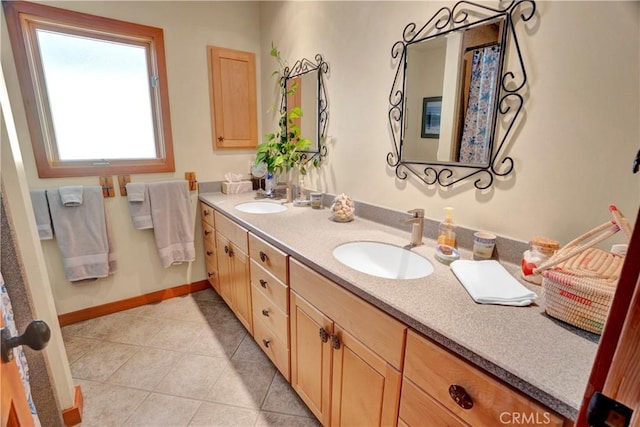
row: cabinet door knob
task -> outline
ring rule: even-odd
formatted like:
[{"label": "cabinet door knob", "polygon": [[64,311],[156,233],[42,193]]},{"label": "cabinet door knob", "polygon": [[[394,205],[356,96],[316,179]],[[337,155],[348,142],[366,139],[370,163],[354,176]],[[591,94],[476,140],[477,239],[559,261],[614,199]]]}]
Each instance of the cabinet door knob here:
[{"label": "cabinet door knob", "polygon": [[329,337],[329,333],[322,327],[320,327],[319,331],[319,335],[322,342],[324,343],[328,342]]},{"label": "cabinet door knob", "polygon": [[203,230],[205,231],[203,232],[205,236],[209,236],[207,235],[211,234],[211,231],[207,230]]},{"label": "cabinet door knob", "polygon": [[459,385],[454,384],[449,387],[449,393],[452,399],[462,408],[467,410],[473,408],[473,401],[471,397],[463,387]]},{"label": "cabinet door knob", "polygon": [[218,141],[223,142],[224,140],[224,136],[220,136],[216,139],[218,139]]},{"label": "cabinet door knob", "polygon": [[261,286],[266,289],[267,287],[267,281],[266,281],[262,279],[259,280]]},{"label": "cabinet door knob", "polygon": [[268,259],[268,257],[266,253],[262,251],[259,252],[260,259],[262,262],[266,262]]},{"label": "cabinet door knob", "polygon": [[268,317],[269,317],[269,310],[267,309],[262,309],[262,311],[261,312],[263,316]]},{"label": "cabinet door knob", "polygon": [[2,328],[0,333],[1,337],[1,357],[3,363],[9,363],[13,358],[13,353],[11,350],[15,347],[22,345],[26,345],[35,350],[41,350],[45,348],[49,341],[51,333],[49,326],[43,320],[33,320],[26,328],[23,334],[15,337],[12,337],[8,328]]},{"label": "cabinet door knob", "polygon": [[208,273],[208,277],[211,277],[215,275],[215,273],[208,272],[207,275]]},{"label": "cabinet door knob", "polygon": [[204,210],[203,213],[204,216],[206,216],[210,215],[210,211],[208,210]]},{"label": "cabinet door knob", "polygon": [[214,253],[213,252],[208,250],[207,252],[206,250],[206,255],[209,256],[210,256]]},{"label": "cabinet door knob", "polygon": [[271,342],[270,340],[262,339],[262,342],[265,347],[269,348]]},{"label": "cabinet door knob", "polygon": [[331,343],[332,347],[336,350],[340,349],[340,342],[339,338],[336,334],[332,334],[330,337],[331,339]]}]

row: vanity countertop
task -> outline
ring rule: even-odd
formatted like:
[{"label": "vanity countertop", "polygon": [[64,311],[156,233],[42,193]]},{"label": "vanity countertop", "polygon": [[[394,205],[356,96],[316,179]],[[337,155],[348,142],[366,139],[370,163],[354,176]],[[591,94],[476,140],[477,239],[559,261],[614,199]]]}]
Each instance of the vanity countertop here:
[{"label": "vanity countertop", "polygon": [[[337,245],[353,241],[379,241],[402,246],[408,245],[410,238],[410,225],[406,231],[357,217],[350,223],[338,223],[330,220],[330,211],[326,208],[318,210],[286,204],[288,210],[275,214],[259,214],[243,213],[233,207],[239,203],[255,200],[255,193],[228,195],[220,193],[201,193],[198,198],[293,257],[455,353],[477,365],[519,390],[568,418],[576,419],[597,348],[597,337],[548,317],[542,308],[543,298],[541,287],[520,281],[538,294],[537,304],[526,307],[475,304],[448,267],[434,259],[434,240],[425,239],[425,245],[410,249],[430,259],[435,271],[426,278],[406,280],[383,279],[359,272],[343,265],[333,257],[332,252]],[[520,265],[501,262],[517,278]],[[461,259],[471,259],[471,252],[461,248]]]}]

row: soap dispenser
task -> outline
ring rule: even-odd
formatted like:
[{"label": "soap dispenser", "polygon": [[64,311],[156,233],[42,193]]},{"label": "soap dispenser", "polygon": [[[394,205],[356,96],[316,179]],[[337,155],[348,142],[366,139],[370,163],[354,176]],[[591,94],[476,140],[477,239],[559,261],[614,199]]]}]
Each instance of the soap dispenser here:
[{"label": "soap dispenser", "polygon": [[455,248],[456,240],[455,226],[453,222],[452,217],[453,207],[446,207],[445,210],[446,214],[444,219],[439,226],[439,232],[437,242],[440,245],[444,244]]}]

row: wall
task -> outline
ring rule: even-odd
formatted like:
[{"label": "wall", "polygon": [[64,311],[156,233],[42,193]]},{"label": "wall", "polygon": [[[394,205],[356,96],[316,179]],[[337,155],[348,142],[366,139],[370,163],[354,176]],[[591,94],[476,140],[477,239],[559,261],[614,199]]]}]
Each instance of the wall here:
[{"label": "wall", "polygon": [[[225,172],[249,172],[248,162],[254,157],[254,150],[237,151],[232,153],[212,151],[207,59],[206,45],[215,45],[258,53],[260,36],[259,6],[252,2],[150,2],[116,2],[102,1],[68,2],[46,2],[53,6],[164,28],[169,91],[176,169],[175,174],[132,175],[132,181],[153,181],[169,179],[183,179],[185,171],[195,171],[199,181],[222,180]],[[119,270],[115,275],[92,283],[72,284],[65,279],[60,256],[55,241],[44,241],[42,245],[58,314],[65,313],[163,289],[205,279],[202,244],[196,232],[197,260],[189,265],[181,265],[163,269],[160,264],[151,230],[136,230],[132,227],[125,198],[118,196],[104,200],[118,256]],[[3,17],[2,22],[2,63],[7,80],[19,136],[29,188],[41,188],[73,184],[98,185],[98,177],[55,179],[38,179],[11,50]],[[191,192],[196,231],[200,221],[197,215],[197,193]],[[256,71],[260,75],[260,60]]]},{"label": "wall", "polygon": [[[283,57],[291,62],[300,57],[312,58],[315,53],[321,53],[330,66],[330,73],[326,83],[329,97],[328,158],[321,170],[313,173],[311,184],[330,193],[344,192],[357,199],[402,210],[424,207],[429,217],[442,219],[444,206],[454,206],[454,220],[470,228],[483,229],[526,241],[535,235],[548,235],[564,243],[611,218],[607,206],[614,202],[633,221],[637,215],[640,198],[640,176],[631,174],[632,161],[640,145],[639,109],[640,2],[588,2],[538,1],[537,19],[517,28],[528,77],[525,107],[505,152],[515,160],[515,171],[485,191],[476,190],[470,182],[447,189],[427,186],[415,179],[399,181],[386,163],[386,156],[393,148],[388,122],[389,96],[396,65],[391,58],[391,48],[410,21],[421,27],[441,5],[453,6],[454,2],[359,2],[266,2],[261,4],[262,62],[265,70],[270,70],[267,54],[272,40],[280,49]],[[262,75],[263,99],[271,96],[267,71]],[[262,122],[268,125],[273,118],[265,114]],[[512,48],[509,63],[515,63]]]}]

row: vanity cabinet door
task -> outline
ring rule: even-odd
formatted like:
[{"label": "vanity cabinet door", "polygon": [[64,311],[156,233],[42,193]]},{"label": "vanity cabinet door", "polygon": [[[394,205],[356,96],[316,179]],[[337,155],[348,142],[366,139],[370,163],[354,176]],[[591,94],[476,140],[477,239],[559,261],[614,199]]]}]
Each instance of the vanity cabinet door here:
[{"label": "vanity cabinet door", "polygon": [[233,311],[241,322],[250,333],[253,334],[252,324],[251,301],[249,266],[249,258],[245,252],[219,232],[217,232],[216,236],[218,267],[218,278],[220,294],[223,299]]},{"label": "vanity cabinet door", "polygon": [[331,354],[331,343],[329,338],[333,331],[333,322],[326,316],[293,291],[290,293],[291,355],[291,385],[305,403],[324,426],[329,426],[330,406]]},{"label": "vanity cabinet door", "polygon": [[357,425],[376,426],[396,426],[400,393],[401,373],[338,325],[337,324],[330,339],[333,349],[331,426],[353,426]]}]

